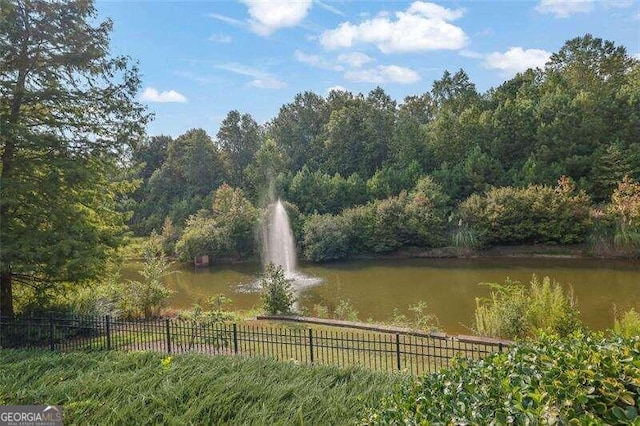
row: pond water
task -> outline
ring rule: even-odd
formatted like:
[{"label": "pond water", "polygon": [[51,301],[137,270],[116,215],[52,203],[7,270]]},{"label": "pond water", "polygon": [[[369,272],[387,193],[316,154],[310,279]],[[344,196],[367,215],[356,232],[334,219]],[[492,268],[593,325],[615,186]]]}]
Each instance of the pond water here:
[{"label": "pond water", "polygon": [[[478,283],[495,282],[503,283],[506,277],[528,283],[535,273],[538,277],[549,276],[559,282],[572,286],[583,321],[592,329],[604,329],[612,326],[614,305],[623,310],[633,307],[640,311],[640,262],[584,259],[534,258],[478,258],[474,259],[404,259],[355,261],[319,265],[303,264],[299,267],[305,274],[320,278],[321,284],[304,289],[300,296],[301,305],[312,311],[314,304],[323,303],[332,311],[341,299],[348,299],[358,312],[361,319],[390,320],[396,308],[407,315],[409,306],[424,300],[428,305],[427,312],[437,315],[442,330],[450,333],[469,333],[469,327],[472,323],[476,297],[487,297],[490,289]],[[246,263],[244,264],[220,265],[198,269],[184,264],[174,266],[175,272],[164,278],[167,285],[175,291],[168,304],[173,308],[186,309],[196,302],[202,303],[211,296],[222,292],[233,300],[232,309],[249,309],[260,304],[260,293],[246,291],[246,287],[256,281],[261,265]],[[131,277],[140,265],[128,264],[124,272],[125,277]]]}]

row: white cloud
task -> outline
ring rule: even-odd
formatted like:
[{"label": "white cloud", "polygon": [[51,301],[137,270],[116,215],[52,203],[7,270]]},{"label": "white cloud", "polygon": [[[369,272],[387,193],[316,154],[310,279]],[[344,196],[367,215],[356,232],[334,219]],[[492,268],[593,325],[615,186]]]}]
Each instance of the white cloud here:
[{"label": "white cloud", "polygon": [[286,86],[286,83],[274,77],[269,77],[265,78],[261,78],[253,80],[247,84],[253,87],[265,89],[280,89]]},{"label": "white cloud", "polygon": [[578,13],[589,13],[593,8],[594,0],[541,0],[536,9],[539,12],[545,14],[550,14],[560,18],[565,18]]},{"label": "white cloud", "polygon": [[374,59],[365,54],[360,52],[353,52],[351,53],[347,53],[338,55],[337,60],[340,62],[345,63],[354,68],[358,68],[367,63],[372,61]]},{"label": "white cloud", "polygon": [[525,50],[521,47],[511,47],[505,53],[494,52],[486,56],[484,64],[487,68],[500,70],[506,75],[512,75],[526,70],[529,68],[543,67],[548,60],[552,53],[539,49],[527,49]]},{"label": "white cloud", "polygon": [[141,99],[144,101],[158,103],[187,103],[187,98],[183,95],[173,90],[159,92],[158,90],[152,87],[146,87],[144,91],[141,96]]},{"label": "white cloud", "polygon": [[312,54],[307,54],[297,49],[294,53],[294,58],[300,62],[305,63],[312,66],[317,68],[328,69],[336,71],[342,71],[343,67],[339,65],[335,65],[318,55]]},{"label": "white cloud", "polygon": [[434,19],[439,19],[445,21],[452,21],[458,19],[464,15],[464,9],[458,9],[454,10],[445,8],[437,4],[419,1],[415,1],[406,12],[410,13],[419,14]]},{"label": "white cloud", "polygon": [[640,61],[640,52],[636,53],[631,56],[635,59]]},{"label": "white cloud", "polygon": [[419,74],[411,69],[395,65],[390,65],[388,66],[378,66],[374,68],[353,70],[346,72],[344,76],[345,79],[356,82],[377,83],[395,82],[396,83],[409,84],[414,83],[420,80]]},{"label": "white cloud", "polygon": [[343,23],[334,29],[324,31],[320,37],[320,42],[326,49],[348,48],[359,43],[371,43],[375,45],[384,53],[404,52],[446,49],[453,50],[462,48],[466,44],[467,38],[463,30],[449,22],[459,18],[465,12],[461,9],[450,9],[431,3],[416,1],[405,12],[397,12],[392,16],[388,14],[380,14],[374,18],[366,20],[358,24],[347,22]]},{"label": "white cloud", "polygon": [[214,13],[212,13],[208,16],[215,19],[226,23],[233,26],[239,27],[243,27],[246,25],[243,21],[232,18],[225,15]]},{"label": "white cloud", "polygon": [[229,63],[227,64],[215,65],[215,68],[221,69],[227,71],[244,76],[250,77],[253,79],[247,84],[250,86],[265,89],[279,89],[285,87],[286,83],[269,73],[261,70],[240,64],[234,63]]},{"label": "white cloud", "polygon": [[220,43],[229,43],[232,41],[232,37],[227,35],[221,34],[214,34],[209,37],[208,40],[213,42]]},{"label": "white cloud", "polygon": [[337,15],[344,16],[346,15],[342,12],[342,11],[331,5],[322,1],[318,0],[314,0],[314,4],[316,4],[322,8],[333,13]]},{"label": "white cloud", "polygon": [[326,90],[327,93],[329,93],[333,91],[337,91],[348,92],[348,89],[340,85],[333,85],[335,86],[328,87]]},{"label": "white cloud", "polygon": [[250,18],[249,22],[252,30],[256,33],[263,36],[267,36],[281,28],[297,26],[306,16],[312,5],[312,0],[298,0],[290,2],[279,0],[240,0],[248,6]]}]

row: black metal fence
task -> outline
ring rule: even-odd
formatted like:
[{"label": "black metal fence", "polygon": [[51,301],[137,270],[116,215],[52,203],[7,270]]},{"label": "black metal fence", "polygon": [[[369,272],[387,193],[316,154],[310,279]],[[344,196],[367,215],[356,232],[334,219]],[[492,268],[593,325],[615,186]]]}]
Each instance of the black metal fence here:
[{"label": "black metal fence", "polygon": [[503,350],[503,343],[470,338],[466,340],[433,334],[345,331],[318,328],[312,329],[305,326],[277,327],[259,325],[231,324],[175,319],[168,319],[149,321],[126,321],[109,317],[98,318],[90,317],[51,318],[0,318],[0,348],[37,348],[61,351],[84,350],[122,350],[129,351],[150,350],[169,354],[191,352],[253,356],[267,356],[282,360],[311,364],[326,364],[344,366],[362,366],[378,370],[392,371],[397,370],[418,374],[438,370],[449,365],[454,358],[483,358],[489,354]]}]

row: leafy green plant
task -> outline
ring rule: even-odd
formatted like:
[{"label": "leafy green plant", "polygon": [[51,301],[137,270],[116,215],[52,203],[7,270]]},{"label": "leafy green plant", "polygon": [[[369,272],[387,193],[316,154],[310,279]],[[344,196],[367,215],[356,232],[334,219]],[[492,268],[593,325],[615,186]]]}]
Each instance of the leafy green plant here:
[{"label": "leafy green plant", "polygon": [[439,321],[436,315],[427,312],[428,304],[424,301],[419,301],[419,302],[408,307],[409,315],[403,313],[397,308],[394,309],[391,322],[395,325],[405,327],[431,332],[439,330]]},{"label": "leafy green plant", "polygon": [[349,299],[340,299],[338,304],[335,309],[334,313],[334,317],[337,319],[351,321],[358,321],[358,312],[352,304]]},{"label": "leafy green plant", "polygon": [[261,279],[263,305],[266,312],[273,315],[280,314],[288,314],[292,313],[293,304],[296,300],[293,288],[289,279],[285,277],[282,267],[269,263],[266,267],[263,275]]},{"label": "leafy green plant", "polygon": [[327,306],[321,303],[320,303],[313,305],[313,312],[315,317],[320,318],[328,318],[329,316],[329,310]]},{"label": "leafy green plant", "polygon": [[628,424],[639,424],[638,407],[640,400],[640,339],[605,338],[600,335],[588,335],[578,332],[564,338],[542,334],[539,339],[518,345],[507,353],[494,354],[483,360],[459,360],[451,368],[426,376],[413,385],[400,388],[378,408],[371,411],[362,424]]}]

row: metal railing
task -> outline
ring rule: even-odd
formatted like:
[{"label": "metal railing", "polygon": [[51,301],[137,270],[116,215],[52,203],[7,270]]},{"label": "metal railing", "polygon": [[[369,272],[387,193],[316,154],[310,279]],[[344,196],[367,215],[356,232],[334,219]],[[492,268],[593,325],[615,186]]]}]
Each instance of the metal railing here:
[{"label": "metal railing", "polygon": [[361,366],[377,370],[404,371],[415,374],[435,371],[448,366],[454,358],[478,359],[503,350],[504,342],[472,338],[465,340],[445,335],[380,331],[337,331],[332,329],[310,328],[303,325],[285,327],[239,324],[228,324],[178,319],[169,319],[146,321],[127,321],[110,317],[76,317],[58,318],[50,316],[46,317],[0,318],[0,348],[36,348],[60,351],[93,350],[155,351],[170,354],[193,352],[219,354],[272,357],[281,360],[312,364],[323,364],[343,366]]}]

